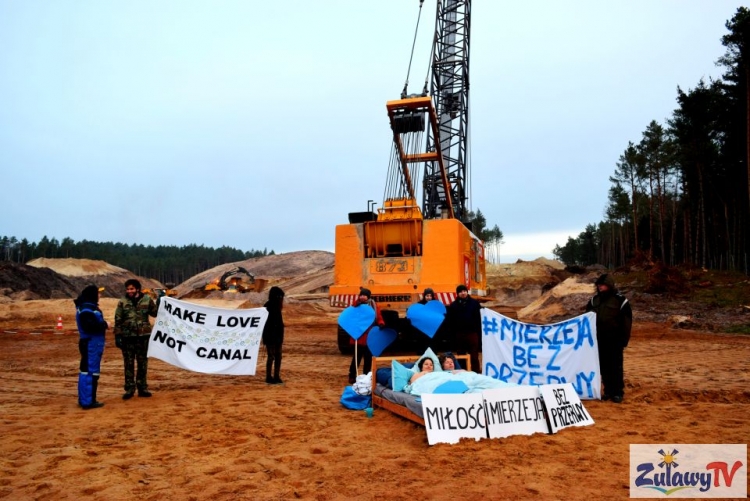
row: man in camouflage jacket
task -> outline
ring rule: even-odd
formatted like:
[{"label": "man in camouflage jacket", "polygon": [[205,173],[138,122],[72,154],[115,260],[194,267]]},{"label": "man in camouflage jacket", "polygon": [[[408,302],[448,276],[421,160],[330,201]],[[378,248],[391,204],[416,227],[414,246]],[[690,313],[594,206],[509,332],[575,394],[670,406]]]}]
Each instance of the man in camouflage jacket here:
[{"label": "man in camouflage jacket", "polygon": [[[155,317],[157,313],[157,306],[150,296],[142,293],[140,281],[133,279],[125,281],[126,295],[120,299],[115,314],[115,323],[114,330],[116,346],[122,350],[124,365],[124,375],[125,379],[124,388],[125,392],[122,397],[125,401],[132,398],[137,388],[139,397],[149,397],[153,395],[148,390],[147,378],[148,362],[148,344],[152,328],[148,316]],[[135,367],[137,361],[137,373]]]}]

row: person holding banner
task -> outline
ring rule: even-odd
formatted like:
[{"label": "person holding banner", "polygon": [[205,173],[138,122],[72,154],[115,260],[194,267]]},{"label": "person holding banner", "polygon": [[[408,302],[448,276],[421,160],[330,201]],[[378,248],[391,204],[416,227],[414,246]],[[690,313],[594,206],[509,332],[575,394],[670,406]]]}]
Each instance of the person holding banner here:
[{"label": "person holding banner", "polygon": [[105,334],[108,326],[98,305],[100,289],[95,285],[88,285],[74,301],[76,308],[76,322],[79,334],[80,369],[78,383],[78,403],[85,410],[103,407],[103,403],[97,401],[97,391],[100,374],[100,366],[105,343]]},{"label": "person holding banner", "polygon": [[356,345],[349,371],[349,383],[353,385],[356,381],[357,371],[360,362],[364,359],[363,370],[364,374],[370,373],[372,369],[372,355],[367,344],[367,336],[370,329],[376,325],[381,328],[385,327],[385,323],[377,303],[371,299],[371,292],[368,288],[361,287],[355,307],[359,307],[363,305],[368,305],[374,310],[376,315],[372,326],[361,336],[355,342],[353,338],[350,338],[350,343]]},{"label": "person holding banner", "polygon": [[611,400],[615,403],[621,403],[624,395],[624,371],[623,367],[624,351],[628,344],[630,338],[632,325],[632,309],[627,299],[617,290],[613,277],[609,274],[603,274],[594,282],[598,292],[587,302],[586,312],[592,311],[596,313],[597,341],[601,375],[603,386],[602,400]]},{"label": "person holding banner", "polygon": [[269,292],[268,300],[264,305],[269,314],[263,330],[262,338],[262,342],[266,349],[267,358],[266,365],[266,384],[284,384],[280,377],[280,369],[282,357],[282,349],[284,334],[284,326],[282,314],[282,309],[285,293],[280,287],[272,286]]},{"label": "person holding banner", "polygon": [[481,343],[481,306],[479,302],[469,296],[467,287],[462,284],[456,287],[457,298],[448,306],[446,314],[446,322],[451,332],[455,337],[459,353],[469,353],[470,357],[471,370],[480,374],[483,372],[479,361],[479,354]]},{"label": "person holding banner", "polygon": [[[142,294],[140,281],[131,278],[125,282],[126,295],[119,300],[115,314],[115,325],[114,330],[116,346],[122,350],[124,364],[125,392],[121,397],[125,400],[132,398],[137,387],[139,397],[151,397],[152,393],[148,391],[147,377],[148,361],[148,345],[152,328],[148,316],[156,317],[158,307],[148,294]],[[135,368],[137,361],[137,375]]]}]

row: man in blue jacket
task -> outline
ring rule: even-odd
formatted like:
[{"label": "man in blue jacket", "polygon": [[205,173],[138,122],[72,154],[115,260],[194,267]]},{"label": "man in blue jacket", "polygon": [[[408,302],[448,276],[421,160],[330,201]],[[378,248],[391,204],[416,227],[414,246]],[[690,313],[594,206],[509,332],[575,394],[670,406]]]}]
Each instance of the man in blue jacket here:
[{"label": "man in blue jacket", "polygon": [[78,298],[74,300],[77,309],[76,314],[76,321],[79,333],[80,369],[78,383],[78,400],[81,407],[87,410],[102,407],[103,403],[97,401],[97,392],[100,373],[100,366],[104,348],[106,331],[108,326],[98,305],[100,289],[95,285],[89,285],[81,293]]}]

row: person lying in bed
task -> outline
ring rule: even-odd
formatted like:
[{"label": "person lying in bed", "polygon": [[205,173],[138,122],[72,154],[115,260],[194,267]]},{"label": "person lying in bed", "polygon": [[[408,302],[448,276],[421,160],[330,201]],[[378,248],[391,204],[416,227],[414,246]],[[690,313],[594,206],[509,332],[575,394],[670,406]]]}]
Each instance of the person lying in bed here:
[{"label": "person lying in bed", "polygon": [[419,372],[417,372],[410,377],[409,384],[413,384],[416,380],[425,375],[434,371],[434,363],[431,358],[426,357],[421,359],[418,363]]},{"label": "person lying in bed", "polygon": [[443,371],[448,371],[453,373],[464,372],[464,369],[457,369],[457,362],[455,356],[452,352],[447,352],[439,356],[440,365]]},{"label": "person lying in bed", "polygon": [[451,381],[462,381],[468,388],[467,393],[474,393],[489,389],[517,386],[515,383],[508,383],[483,375],[471,371],[461,370],[452,371],[444,370],[424,370],[428,364],[427,360],[433,361],[426,357],[421,361],[420,368],[420,372],[415,374],[410,378],[410,382],[402,389],[406,393],[418,396],[427,393],[434,393],[436,388],[445,383]]}]

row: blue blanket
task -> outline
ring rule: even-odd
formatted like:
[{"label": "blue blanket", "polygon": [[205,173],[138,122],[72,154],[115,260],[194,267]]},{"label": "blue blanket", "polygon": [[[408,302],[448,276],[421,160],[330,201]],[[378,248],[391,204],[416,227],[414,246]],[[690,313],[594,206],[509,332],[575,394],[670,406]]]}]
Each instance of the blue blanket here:
[{"label": "blue blanket", "polygon": [[433,393],[438,386],[450,381],[461,381],[469,388],[468,393],[478,393],[488,389],[512,387],[518,385],[514,383],[508,383],[483,375],[468,371],[464,371],[453,373],[446,371],[439,371],[426,374],[404,388],[404,392],[419,396],[419,395]]}]

